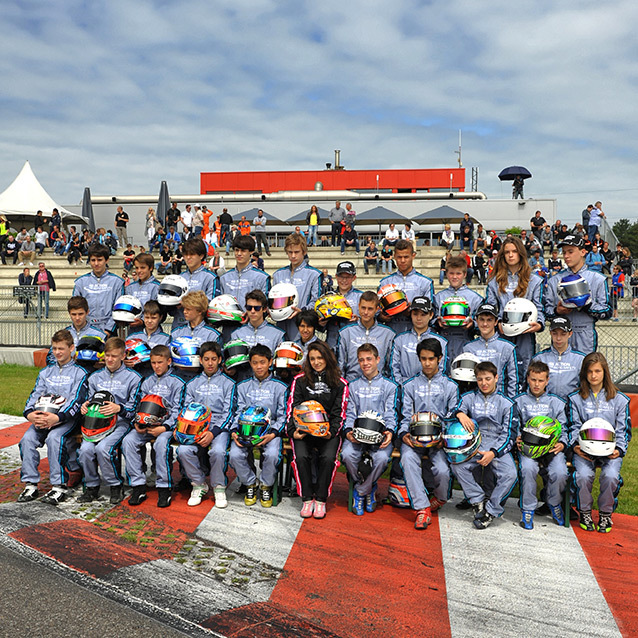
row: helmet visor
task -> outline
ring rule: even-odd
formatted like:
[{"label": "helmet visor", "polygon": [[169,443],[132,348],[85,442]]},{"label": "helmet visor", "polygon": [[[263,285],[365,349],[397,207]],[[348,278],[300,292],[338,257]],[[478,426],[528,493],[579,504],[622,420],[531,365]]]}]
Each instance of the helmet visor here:
[{"label": "helmet visor", "polygon": [[614,431],[609,430],[602,428],[589,428],[580,432],[579,436],[582,440],[586,440],[604,442],[614,442],[616,438]]},{"label": "helmet visor", "polygon": [[168,283],[160,285],[159,293],[167,296],[174,297],[179,297],[183,294],[183,290],[181,287]]},{"label": "helmet visor", "polygon": [[354,427],[364,430],[368,430],[376,432],[382,432],[385,430],[385,426],[378,420],[367,417],[360,417],[355,420]]},{"label": "helmet visor", "polygon": [[177,423],[177,431],[184,434],[193,435],[198,434],[202,430],[206,423],[192,421],[179,417],[178,416]]},{"label": "helmet visor", "polygon": [[468,446],[471,442],[471,433],[465,434],[448,434],[444,435],[445,447],[450,450],[460,450]]},{"label": "helmet visor", "polygon": [[404,292],[399,290],[394,290],[384,295],[381,300],[385,306],[390,306],[396,303],[400,303],[405,302],[406,298]]},{"label": "helmet visor", "polygon": [[269,308],[274,310],[283,309],[293,305],[294,301],[294,297],[290,296],[285,297],[278,297],[269,299],[268,304]]},{"label": "helmet visor", "polygon": [[441,317],[454,316],[468,316],[469,312],[467,305],[459,303],[453,302],[455,303],[444,304],[441,311]]},{"label": "helmet visor", "polygon": [[119,302],[114,305],[113,310],[115,312],[128,312],[134,314],[138,314],[140,311],[139,307],[134,306],[134,305],[128,302]]},{"label": "helmet visor", "polygon": [[281,348],[276,350],[275,356],[278,358],[284,358],[291,359],[294,361],[299,361],[302,357],[299,352],[292,349],[285,348]]},{"label": "helmet visor", "polygon": [[298,421],[305,423],[323,423],[327,421],[327,417],[325,413],[317,411],[310,412],[306,412],[297,415]]},{"label": "helmet visor", "polygon": [[476,362],[470,359],[464,359],[466,358],[453,362],[452,369],[463,369],[470,370],[474,372],[476,366]]},{"label": "helmet visor", "polygon": [[541,433],[535,430],[523,429],[521,433],[521,438],[522,442],[528,445],[535,446],[544,446],[550,443],[552,438],[551,435]]},{"label": "helmet visor", "polygon": [[249,350],[248,346],[244,344],[237,344],[224,349],[224,356],[226,360],[237,357],[242,356],[248,356]]},{"label": "helmet visor", "polygon": [[516,324],[525,322],[529,321],[531,314],[529,311],[522,312],[518,311],[504,311],[503,316],[503,323],[508,324]]},{"label": "helmet visor", "polygon": [[571,282],[561,283],[559,287],[559,294],[564,299],[568,299],[590,295],[590,287],[586,280],[581,279]]}]

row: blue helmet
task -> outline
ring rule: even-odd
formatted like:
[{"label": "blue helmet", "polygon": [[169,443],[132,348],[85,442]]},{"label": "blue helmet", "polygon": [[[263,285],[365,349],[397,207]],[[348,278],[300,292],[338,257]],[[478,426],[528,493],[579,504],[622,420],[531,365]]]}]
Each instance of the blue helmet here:
[{"label": "blue helmet", "polygon": [[94,335],[87,335],[80,338],[76,346],[76,353],[75,357],[77,361],[102,361],[104,357],[104,347],[105,343],[102,337]]},{"label": "blue helmet", "polygon": [[269,409],[259,406],[249,406],[242,411],[239,417],[239,425],[237,433],[239,440],[242,445],[250,447],[256,444],[267,433],[270,426],[271,418],[271,413]]},{"label": "blue helmet", "polygon": [[173,363],[176,366],[186,368],[199,368],[201,364],[199,356],[199,343],[191,337],[187,336],[183,336],[175,339],[170,344]]},{"label": "blue helmet", "polygon": [[481,434],[476,422],[474,420],[474,431],[469,433],[457,419],[447,426],[443,435],[444,448],[450,463],[455,464],[461,463],[470,459],[478,452],[481,445]]},{"label": "blue helmet", "polygon": [[196,443],[199,436],[209,427],[212,415],[210,409],[206,406],[195,402],[191,402],[182,409],[178,416],[173,436],[178,443],[183,444],[192,445]]},{"label": "blue helmet", "polygon": [[562,301],[564,307],[581,308],[591,302],[591,292],[589,284],[582,276],[578,274],[570,273],[562,278],[558,285],[558,294]]}]

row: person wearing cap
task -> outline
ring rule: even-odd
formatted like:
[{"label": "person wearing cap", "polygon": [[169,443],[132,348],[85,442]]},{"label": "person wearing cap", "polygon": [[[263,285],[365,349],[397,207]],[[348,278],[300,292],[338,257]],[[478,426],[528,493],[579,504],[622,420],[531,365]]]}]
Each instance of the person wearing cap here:
[{"label": "person wearing cap", "polygon": [[[397,271],[381,279],[379,283],[379,288],[389,284],[395,284],[399,289],[403,290],[409,302],[418,297],[428,297],[432,299],[434,295],[434,288],[432,280],[428,277],[420,273],[414,268],[413,264],[416,253],[413,246],[409,241],[402,239],[396,242],[394,258],[397,266]],[[405,312],[391,317],[384,313],[380,313],[380,319],[384,322],[398,334],[407,330],[411,327],[410,316]]]},{"label": "person wearing cap", "polygon": [[572,336],[572,326],[569,317],[561,316],[556,316],[551,319],[549,326],[551,341],[551,346],[541,351],[533,357],[532,361],[540,361],[548,365],[550,372],[547,392],[564,396],[578,389],[580,372],[585,354],[573,349],[569,343]]},{"label": "person wearing cap", "polygon": [[[392,439],[397,427],[399,399],[399,388],[396,383],[383,376],[379,369],[380,359],[376,346],[367,342],[357,349],[358,363],[362,371],[362,376],[349,384],[349,393],[345,420],[341,435],[344,439],[341,452],[342,459],[355,484],[353,494],[353,513],[361,517],[365,512],[372,513],[376,508],[377,501],[376,497],[377,481],[385,471],[392,454]],[[352,433],[358,418],[366,411],[377,412],[383,419],[385,429],[383,442],[376,445],[365,445],[357,441]],[[364,450],[368,451],[372,464],[371,472],[364,480],[358,471]]]},{"label": "person wearing cap", "polygon": [[440,342],[442,351],[442,356],[439,363],[441,373],[447,369],[447,340],[443,337],[430,330],[429,325],[433,317],[433,309],[431,300],[426,297],[416,297],[410,305],[410,316],[412,323],[412,328],[396,336],[393,340],[390,357],[390,370],[392,379],[401,386],[412,377],[419,373],[423,369],[416,353],[418,344],[424,339],[433,338]]},{"label": "person wearing cap", "polygon": [[499,383],[499,390],[506,396],[513,398],[520,392],[518,372],[518,366],[515,346],[509,341],[501,337],[497,331],[497,325],[499,321],[499,312],[496,306],[485,301],[478,308],[476,314],[476,320],[479,332],[479,336],[463,347],[463,351],[474,355],[481,361],[490,361],[497,367]]},{"label": "person wearing cap", "polygon": [[379,302],[378,296],[372,291],[362,292],[359,302],[358,311],[358,321],[348,324],[339,331],[336,350],[339,364],[344,376],[348,382],[352,381],[361,376],[362,372],[358,362],[357,349],[364,343],[371,343],[375,345],[381,359],[379,368],[383,374],[387,370],[390,351],[394,334],[392,329],[382,324],[377,323],[376,318]]},{"label": "person wearing cap", "polygon": [[[342,261],[337,265],[336,274],[337,288],[335,292],[343,296],[352,310],[353,315],[352,322],[356,321],[359,303],[362,291],[353,287],[354,282],[357,276],[355,264],[350,261]],[[326,329],[326,342],[332,349],[336,349],[340,329],[348,323],[346,320],[337,318],[319,320],[320,325]]]},{"label": "person wearing cap", "polygon": [[[433,307],[435,320],[434,329],[448,341],[447,354],[448,360],[447,367],[448,373],[451,362],[461,353],[463,346],[471,340],[475,326],[474,317],[476,310],[483,300],[482,296],[468,287],[466,283],[467,269],[467,262],[462,256],[458,255],[449,258],[446,263],[446,276],[450,285],[445,289],[438,292],[434,298]],[[441,312],[444,302],[451,297],[462,297],[468,303],[470,312],[462,326],[454,327],[446,326],[441,318]]]},{"label": "person wearing cap", "polygon": [[[549,280],[546,293],[545,306],[549,315],[554,316],[565,316],[570,318],[573,332],[571,343],[572,348],[585,353],[594,352],[597,348],[597,336],[595,324],[598,320],[607,319],[611,316],[611,309],[606,276],[588,269],[585,263],[586,251],[583,240],[573,235],[569,235],[560,242],[559,246],[562,250],[566,268],[557,275]],[[571,274],[577,274],[587,281],[590,291],[590,302],[583,307],[574,309],[564,306],[558,292],[558,285],[564,277]]]},{"label": "person wearing cap", "polygon": [[540,276],[533,272],[528,261],[527,253],[522,240],[516,237],[508,237],[504,242],[497,256],[494,268],[488,279],[486,301],[499,308],[499,318],[502,318],[506,303],[515,297],[523,297],[533,302],[537,310],[538,318],[525,333],[512,337],[505,337],[516,346],[517,359],[519,367],[518,378],[524,381],[526,368],[535,352],[536,348],[536,338],[535,333],[543,330],[545,322],[545,305],[543,301],[543,281]]}]

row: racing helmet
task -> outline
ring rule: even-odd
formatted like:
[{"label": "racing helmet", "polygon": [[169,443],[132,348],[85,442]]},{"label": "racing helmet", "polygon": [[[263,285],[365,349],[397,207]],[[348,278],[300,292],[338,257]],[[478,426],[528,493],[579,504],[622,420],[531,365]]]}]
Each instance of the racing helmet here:
[{"label": "racing helmet", "polygon": [[283,369],[290,368],[300,368],[303,362],[305,356],[302,347],[298,344],[291,341],[283,341],[276,347],[274,355],[274,364],[275,368]]},{"label": "racing helmet", "polygon": [[229,294],[223,294],[214,298],[210,301],[207,313],[207,317],[210,322],[220,322],[224,321],[235,322],[241,322],[243,316],[243,312],[236,298]]},{"label": "racing helmet", "polygon": [[450,372],[450,377],[457,382],[476,382],[476,378],[474,370],[476,365],[480,363],[480,359],[471,353],[462,353],[454,359],[451,365]]},{"label": "racing helmet", "polygon": [[244,446],[251,447],[258,443],[263,436],[267,433],[270,426],[271,418],[271,413],[269,409],[261,406],[249,406],[242,411],[239,417],[237,435],[240,443]]},{"label": "racing helmet", "polygon": [[140,363],[150,362],[151,347],[140,338],[128,338],[126,341],[126,360],[136,365]]},{"label": "racing helmet", "polygon": [[147,394],[140,401],[134,420],[137,425],[143,428],[159,426],[163,424],[168,414],[162,397],[155,394]]},{"label": "racing helmet", "polygon": [[75,356],[76,361],[99,361],[103,360],[104,354],[104,346],[105,342],[102,337],[95,335],[87,335],[80,338],[77,344]]},{"label": "racing helmet", "polygon": [[523,333],[530,328],[532,323],[536,322],[538,318],[538,312],[534,303],[530,299],[517,297],[508,301],[504,307],[502,321],[502,328],[504,335],[511,337],[519,335]]},{"label": "racing helmet", "polygon": [[539,415],[529,419],[521,429],[521,453],[529,458],[536,459],[548,453],[557,443],[561,435],[562,427],[558,421],[548,416]]},{"label": "racing helmet", "polygon": [[199,436],[209,427],[212,415],[211,410],[206,406],[196,402],[190,402],[188,405],[184,406],[178,415],[176,425],[173,432],[173,437],[179,444],[192,445],[196,443]]},{"label": "racing helmet", "polygon": [[415,447],[421,447],[428,448],[433,447],[441,440],[442,430],[442,423],[440,417],[434,413],[430,412],[417,412],[412,415],[409,426],[409,432],[412,443]]},{"label": "racing helmet", "polygon": [[355,419],[352,434],[357,442],[363,444],[378,445],[384,440],[386,428],[384,419],[381,414],[373,410],[366,410]]},{"label": "racing helmet", "polygon": [[81,429],[84,440],[94,443],[98,442],[114,431],[117,421],[117,414],[109,415],[104,415],[100,412],[100,408],[107,402],[115,402],[113,395],[107,391],[97,391],[93,395],[89,403],[87,413],[84,417]]},{"label": "racing helmet", "polygon": [[167,306],[177,306],[180,302],[182,298],[188,291],[188,283],[186,279],[180,275],[167,275],[161,282],[159,286],[157,300],[160,305]]},{"label": "racing helmet", "polygon": [[339,293],[329,292],[318,298],[315,304],[315,311],[321,319],[339,318],[349,320],[353,317],[353,312],[345,297]]},{"label": "racing helmet", "polygon": [[323,406],[318,401],[310,400],[302,403],[293,409],[293,417],[296,427],[301,431],[316,437],[325,438],[330,436],[328,416]]},{"label": "racing helmet", "polygon": [[405,292],[395,284],[385,284],[379,288],[377,294],[379,298],[379,303],[382,311],[391,316],[399,315],[409,308],[409,303]]},{"label": "racing helmet", "polygon": [[411,504],[409,498],[404,478],[395,477],[391,481],[388,488],[388,500],[391,505],[398,508],[411,508]]},{"label": "racing helmet", "polygon": [[230,369],[237,366],[247,364],[249,363],[249,354],[250,348],[248,344],[242,340],[237,339],[230,341],[223,346],[223,354],[224,364],[227,369]]},{"label": "racing helmet", "polygon": [[470,316],[470,307],[467,301],[462,296],[451,296],[441,303],[441,318],[444,324],[448,327],[457,327],[462,326],[463,322]]},{"label": "racing helmet", "polygon": [[170,345],[173,364],[178,367],[185,368],[198,368],[202,365],[199,356],[199,344],[196,340],[189,336],[182,336],[173,340]]},{"label": "racing helmet", "polygon": [[112,317],[114,321],[124,323],[131,323],[142,316],[143,310],[142,305],[139,299],[132,295],[123,295],[117,298],[113,306]]},{"label": "racing helmet", "polygon": [[270,291],[268,297],[268,306],[271,318],[276,322],[285,320],[291,317],[294,311],[293,308],[299,305],[299,297],[297,289],[294,284],[288,283],[280,283],[273,286]]},{"label": "racing helmet", "polygon": [[57,415],[66,402],[65,398],[59,395],[51,393],[47,393],[40,396],[37,400],[34,407],[35,411],[49,413]]},{"label": "racing helmet", "polygon": [[466,431],[462,424],[457,420],[449,424],[446,428],[442,436],[446,454],[450,463],[455,464],[461,463],[470,459],[478,452],[481,444],[481,434],[477,424],[474,420],[474,431],[471,433]]},{"label": "racing helmet", "polygon": [[578,274],[570,273],[562,278],[557,287],[558,294],[561,299],[564,306],[572,308],[581,308],[588,304],[591,300],[591,291],[588,281]]},{"label": "racing helmet", "polygon": [[593,457],[606,457],[613,453],[615,449],[616,435],[613,425],[604,419],[597,417],[588,420],[581,426],[578,436],[578,443],[582,452]]}]

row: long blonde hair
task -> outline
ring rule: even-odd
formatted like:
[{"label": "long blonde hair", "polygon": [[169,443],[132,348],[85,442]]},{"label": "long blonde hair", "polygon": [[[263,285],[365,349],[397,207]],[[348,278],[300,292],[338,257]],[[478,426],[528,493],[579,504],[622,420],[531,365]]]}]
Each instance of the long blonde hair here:
[{"label": "long blonde hair", "polygon": [[501,246],[497,255],[493,271],[490,277],[496,280],[500,293],[505,293],[508,281],[508,272],[509,268],[506,262],[504,252],[505,248],[508,244],[512,244],[516,249],[520,257],[518,273],[518,284],[513,293],[514,297],[524,297],[526,293],[531,275],[531,268],[529,264],[525,247],[522,241],[517,237],[508,237]]}]

